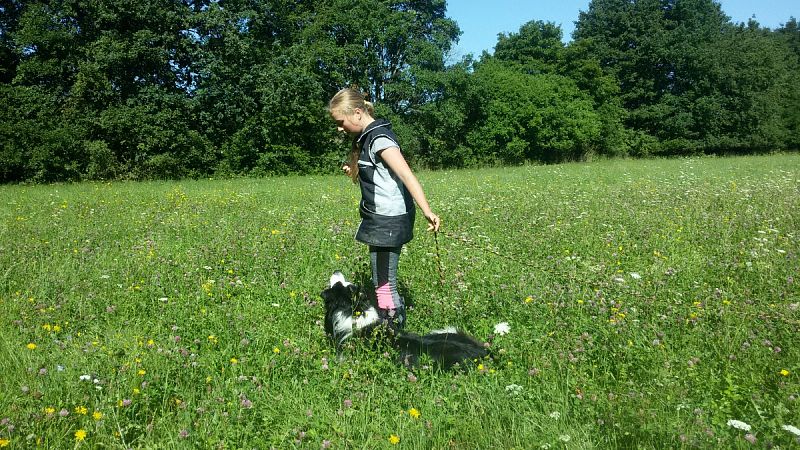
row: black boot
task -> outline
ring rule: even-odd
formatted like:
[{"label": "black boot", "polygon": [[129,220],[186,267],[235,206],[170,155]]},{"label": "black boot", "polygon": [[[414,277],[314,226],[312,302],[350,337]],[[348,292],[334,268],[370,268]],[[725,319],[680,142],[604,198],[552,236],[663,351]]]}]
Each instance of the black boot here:
[{"label": "black boot", "polygon": [[403,330],[406,319],[406,314],[404,305],[394,309],[379,309],[378,311],[379,317],[383,323],[391,333],[395,334]]}]

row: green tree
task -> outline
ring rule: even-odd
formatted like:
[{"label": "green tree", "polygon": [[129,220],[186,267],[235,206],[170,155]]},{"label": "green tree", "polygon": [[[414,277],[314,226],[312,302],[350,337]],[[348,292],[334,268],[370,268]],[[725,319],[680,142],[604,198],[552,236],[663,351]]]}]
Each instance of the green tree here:
[{"label": "green tree", "polygon": [[793,149],[800,149],[800,105],[800,71],[800,31],[796,18],[791,17],[783,26],[776,30],[776,36],[778,40],[784,42],[790,51],[792,56],[788,58],[786,62],[788,67],[789,79],[787,89],[784,96],[785,103],[789,106],[785,108],[784,119],[788,133],[787,146]]},{"label": "green tree", "polygon": [[627,148],[624,127],[622,123],[624,112],[618,97],[620,92],[615,76],[603,72],[599,61],[592,55],[583,41],[579,41],[568,46],[563,45],[561,28],[554,24],[541,21],[532,21],[523,25],[517,33],[503,34],[499,36],[493,57],[485,56],[484,60],[492,58],[515,65],[524,72],[530,74],[552,74],[566,77],[574,81],[576,86],[593,99],[594,109],[599,112],[602,123],[600,136],[593,146],[593,151],[604,155],[619,155],[627,153]]},{"label": "green tree", "polygon": [[596,55],[605,71],[616,76],[619,81],[621,101],[627,112],[625,123],[639,139],[632,144],[642,146],[637,151],[643,154],[650,150],[665,154],[782,148],[785,144],[785,135],[775,114],[780,114],[780,108],[764,109],[786,85],[787,66],[781,62],[785,55],[779,47],[772,44],[766,32],[755,25],[735,27],[723,13],[719,4],[711,0],[592,0],[588,11],[581,13],[574,37]]},{"label": "green tree", "polygon": [[357,85],[369,93],[372,100],[384,104],[399,113],[408,112],[428,100],[427,86],[419,86],[420,78],[425,78],[426,72],[443,70],[445,66],[445,55],[460,32],[455,22],[446,17],[446,2],[442,0],[414,0],[410,1],[390,0],[326,0],[318,3],[314,22],[304,31],[304,40],[312,51],[317,62],[318,72],[326,83],[330,92],[347,85]]},{"label": "green tree", "polygon": [[0,83],[10,83],[16,75],[16,69],[19,59],[14,47],[14,42],[11,33],[16,29],[22,7],[21,1],[13,0],[0,0]]}]

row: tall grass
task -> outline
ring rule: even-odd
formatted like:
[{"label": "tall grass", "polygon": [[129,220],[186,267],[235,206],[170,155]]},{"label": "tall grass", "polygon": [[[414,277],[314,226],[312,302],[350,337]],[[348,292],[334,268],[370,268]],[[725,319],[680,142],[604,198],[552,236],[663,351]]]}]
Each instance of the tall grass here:
[{"label": "tall grass", "polygon": [[[475,362],[459,371],[442,373],[425,366],[410,371],[396,364],[391,349],[355,345],[338,361],[323,333],[319,294],[333,270],[339,269],[363,284],[370,283],[366,249],[353,241],[359,192],[343,177],[322,177],[1,187],[0,192],[0,446],[62,448],[74,446],[124,448],[730,448],[798,445],[795,427],[800,427],[800,289],[800,155],[605,162],[505,169],[420,173],[420,179],[445,226],[436,240],[419,220],[416,239],[405,248],[400,267],[401,290],[410,305],[408,330],[420,332],[455,324],[490,343],[495,359]],[[495,323],[508,321],[511,333],[493,335]],[[749,431],[730,426],[731,419],[747,423]]]}]

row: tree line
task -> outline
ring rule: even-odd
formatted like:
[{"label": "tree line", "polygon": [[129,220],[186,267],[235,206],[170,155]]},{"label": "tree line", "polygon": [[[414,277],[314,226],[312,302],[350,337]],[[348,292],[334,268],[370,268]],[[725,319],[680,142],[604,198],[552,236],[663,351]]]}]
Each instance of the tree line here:
[{"label": "tree line", "polygon": [[445,0],[0,0],[0,182],[44,182],[78,180],[151,179],[216,176],[328,173],[337,169],[349,146],[337,132],[326,111],[327,101],[342,86],[359,86],[393,124],[408,158],[416,165],[437,169],[535,162],[547,163],[601,157],[765,152],[800,148],[800,32],[793,17],[775,31],[754,22],[733,24],[714,0],[593,0],[578,18],[572,41],[565,45],[559,25],[532,19],[516,32],[499,35],[493,54],[467,55],[453,62],[452,52],[460,34],[458,24],[448,17]]}]

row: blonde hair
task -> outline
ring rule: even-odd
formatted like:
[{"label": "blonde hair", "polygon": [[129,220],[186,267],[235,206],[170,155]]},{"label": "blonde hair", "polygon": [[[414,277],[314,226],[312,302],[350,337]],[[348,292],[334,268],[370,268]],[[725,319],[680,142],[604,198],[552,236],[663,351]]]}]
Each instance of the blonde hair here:
[{"label": "blonde hair", "polygon": [[[374,116],[374,106],[371,102],[367,101],[364,94],[355,87],[341,89],[330,99],[328,109],[330,113],[337,111],[348,116],[352,115],[356,109],[360,109],[371,116]],[[350,168],[350,177],[355,184],[358,179],[358,160],[360,152],[355,137],[352,142],[348,163]]]},{"label": "blonde hair", "polygon": [[359,89],[350,87],[342,89],[333,96],[329,103],[329,111],[339,111],[346,115],[350,115],[354,113],[355,109],[360,109],[370,115],[374,115],[374,107],[372,103],[366,100],[365,94],[364,96]]}]

